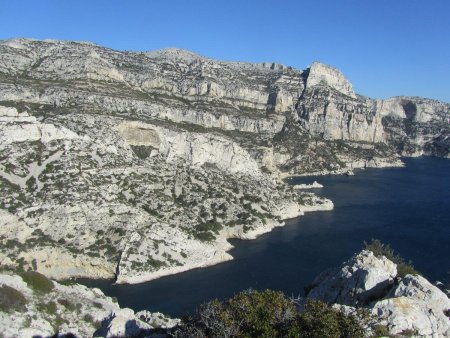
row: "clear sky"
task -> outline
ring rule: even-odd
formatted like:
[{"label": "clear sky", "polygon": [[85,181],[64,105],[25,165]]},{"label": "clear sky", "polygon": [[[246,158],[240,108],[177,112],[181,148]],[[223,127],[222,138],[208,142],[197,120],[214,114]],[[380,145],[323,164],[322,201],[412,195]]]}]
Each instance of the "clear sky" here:
[{"label": "clear sky", "polygon": [[143,51],[169,47],[185,48],[212,58],[255,62],[273,61],[303,69],[313,61],[320,61],[340,68],[353,84],[356,91],[365,95],[382,98],[397,95],[414,95],[434,98],[450,102],[450,0],[228,0],[5,0],[0,2],[0,39],[23,37],[42,39],[48,38],[91,41],[114,49]]}]

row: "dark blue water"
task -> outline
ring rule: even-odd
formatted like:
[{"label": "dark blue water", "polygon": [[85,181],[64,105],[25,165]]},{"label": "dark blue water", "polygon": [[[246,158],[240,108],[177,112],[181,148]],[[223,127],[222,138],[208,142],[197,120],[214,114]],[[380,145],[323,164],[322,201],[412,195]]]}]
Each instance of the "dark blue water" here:
[{"label": "dark blue water", "polygon": [[450,160],[431,158],[405,159],[406,168],[370,169],[357,172],[356,176],[337,176],[290,179],[291,183],[309,183],[316,179],[326,187],[314,190],[318,194],[332,199],[336,210],[325,212],[316,212],[288,221],[287,225],[252,241],[233,241],[234,248],[231,253],[235,259],[209,268],[195,270],[136,285],[113,285],[105,281],[83,281],[86,285],[99,287],[108,295],[117,297],[121,306],[129,307],[135,310],[147,309],[151,311],[159,311],[174,316],[180,316],[193,311],[197,305],[214,298],[225,299],[242,290],[250,288],[283,290],[286,294],[296,296],[302,293],[303,288],[319,273],[327,268],[338,265],[362,248],[363,242],[375,238],[389,244],[407,260],[411,260],[416,268],[432,281],[446,279],[450,270]]}]

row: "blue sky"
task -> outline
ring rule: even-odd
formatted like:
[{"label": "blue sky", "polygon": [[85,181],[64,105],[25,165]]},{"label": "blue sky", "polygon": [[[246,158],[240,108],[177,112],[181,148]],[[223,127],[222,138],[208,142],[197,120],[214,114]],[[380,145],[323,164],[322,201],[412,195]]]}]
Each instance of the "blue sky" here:
[{"label": "blue sky", "polygon": [[3,0],[0,4],[0,39],[16,37],[48,38],[91,41],[111,48],[125,50],[151,50],[166,47],[176,47],[188,49],[213,58],[254,62],[273,61],[304,69],[314,60],[330,64],[342,70],[352,83],[356,91],[365,95],[382,98],[397,95],[414,95],[434,98],[450,102],[450,0],[444,0],[277,0],[117,0]]}]

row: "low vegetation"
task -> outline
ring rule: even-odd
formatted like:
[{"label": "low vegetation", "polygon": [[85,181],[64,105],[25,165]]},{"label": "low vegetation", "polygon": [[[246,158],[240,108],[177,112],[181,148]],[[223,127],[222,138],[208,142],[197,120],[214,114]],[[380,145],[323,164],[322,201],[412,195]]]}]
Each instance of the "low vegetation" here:
[{"label": "low vegetation", "polygon": [[181,325],[172,333],[172,337],[302,337],[317,338],[327,337],[332,338],[346,337],[350,338],[363,337],[364,330],[354,317],[335,310],[324,303],[319,301],[309,301],[305,304],[303,312],[299,312],[297,304],[292,300],[288,298],[281,292],[268,290],[260,292],[250,290],[238,294],[229,300],[222,302],[215,300],[200,306],[195,316],[184,318]]},{"label": "low vegetation", "polygon": [[31,289],[36,292],[44,293],[48,293],[52,291],[54,287],[54,286],[53,282],[43,275],[35,271],[28,271],[23,273],[22,274],[22,278]]},{"label": "low vegetation", "polygon": [[414,267],[411,261],[406,262],[403,257],[395,253],[393,249],[391,248],[389,244],[383,244],[380,240],[376,239],[372,239],[370,243],[364,242],[364,249],[367,250],[372,251],[376,257],[380,257],[384,256],[388,259],[397,264],[398,277],[403,277],[408,274],[417,275],[422,275]]},{"label": "low vegetation", "polygon": [[0,288],[0,311],[10,313],[16,311],[24,311],[27,301],[23,294],[19,291],[11,287],[3,284]]}]

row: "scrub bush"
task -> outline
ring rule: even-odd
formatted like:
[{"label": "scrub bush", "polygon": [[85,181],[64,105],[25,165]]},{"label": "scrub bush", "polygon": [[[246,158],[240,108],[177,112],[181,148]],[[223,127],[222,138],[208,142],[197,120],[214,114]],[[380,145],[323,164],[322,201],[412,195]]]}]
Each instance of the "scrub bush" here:
[{"label": "scrub bush", "polygon": [[295,303],[281,292],[269,290],[260,292],[250,290],[238,294],[226,301],[222,302],[215,300],[201,305],[194,316],[184,318],[181,324],[171,333],[173,337],[263,337],[336,338],[364,338],[364,331],[356,319],[352,316],[336,310],[317,300],[307,302],[303,312],[299,312]]},{"label": "scrub bush", "polygon": [[36,292],[47,293],[51,292],[53,290],[54,286],[53,282],[43,275],[35,271],[28,271],[21,274],[22,278],[31,289]]},{"label": "scrub bush", "polygon": [[0,311],[9,313],[16,311],[24,311],[27,301],[23,294],[19,291],[11,287],[3,284],[0,288]]}]

